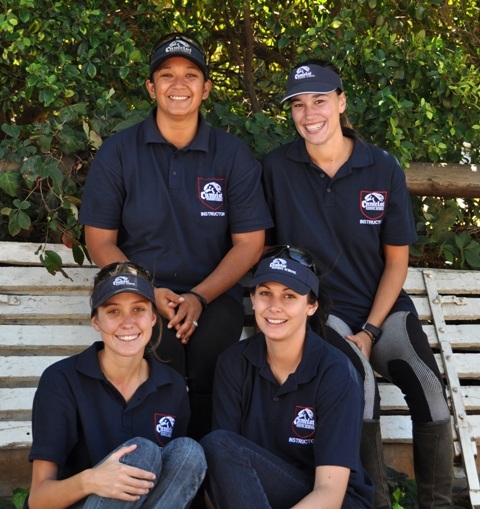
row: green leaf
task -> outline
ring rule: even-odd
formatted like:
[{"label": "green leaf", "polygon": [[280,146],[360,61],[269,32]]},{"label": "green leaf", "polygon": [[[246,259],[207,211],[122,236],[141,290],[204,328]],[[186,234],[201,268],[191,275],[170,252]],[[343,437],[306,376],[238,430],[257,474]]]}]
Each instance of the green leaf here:
[{"label": "green leaf", "polygon": [[50,273],[53,275],[62,269],[62,258],[55,251],[49,250],[45,250],[44,255],[40,255],[40,259],[42,263],[48,271]]},{"label": "green leaf", "polygon": [[20,188],[21,178],[20,174],[17,172],[8,172],[6,173],[0,173],[0,188],[7,194],[12,197],[16,196],[19,192]]},{"label": "green leaf", "polygon": [[75,261],[78,265],[83,266],[84,260],[85,260],[85,256],[83,251],[81,247],[75,242],[72,247],[72,251],[73,257]]},{"label": "green leaf", "polygon": [[14,213],[17,215],[18,219],[18,224],[22,230],[27,230],[30,228],[31,224],[31,220],[29,216],[24,212],[20,210]]}]

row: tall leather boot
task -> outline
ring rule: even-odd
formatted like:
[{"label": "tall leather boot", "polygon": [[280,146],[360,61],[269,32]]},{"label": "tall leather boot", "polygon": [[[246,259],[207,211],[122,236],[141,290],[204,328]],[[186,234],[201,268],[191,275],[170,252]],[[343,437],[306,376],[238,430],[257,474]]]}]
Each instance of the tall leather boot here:
[{"label": "tall leather boot", "polygon": [[439,423],[427,423],[423,424],[413,423],[413,441],[414,467],[417,490],[419,509],[450,509],[452,504],[453,462],[453,439],[450,419]]},{"label": "tall leather boot", "polygon": [[383,448],[381,436],[380,423],[378,420],[364,420],[363,424],[361,442],[361,451],[360,449],[362,464],[374,482],[375,486],[375,497],[374,499],[375,509],[391,509],[391,499],[388,484],[388,477],[384,461]]}]

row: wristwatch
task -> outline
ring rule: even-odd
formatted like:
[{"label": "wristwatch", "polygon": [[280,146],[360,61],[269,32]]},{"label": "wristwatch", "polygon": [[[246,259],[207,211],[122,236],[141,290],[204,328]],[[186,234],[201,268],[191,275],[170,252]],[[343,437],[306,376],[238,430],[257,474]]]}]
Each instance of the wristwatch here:
[{"label": "wristwatch", "polygon": [[383,331],[379,328],[370,323],[367,322],[362,325],[361,330],[363,331],[367,331],[371,337],[373,345],[374,344],[380,339],[382,332]]}]

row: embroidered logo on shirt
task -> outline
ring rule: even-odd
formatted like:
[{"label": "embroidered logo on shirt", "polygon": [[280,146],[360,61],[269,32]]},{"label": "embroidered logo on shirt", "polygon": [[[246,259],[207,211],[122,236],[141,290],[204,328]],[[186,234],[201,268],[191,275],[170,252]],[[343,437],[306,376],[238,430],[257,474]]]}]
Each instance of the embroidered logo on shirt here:
[{"label": "embroidered logo on shirt", "polygon": [[204,205],[213,212],[201,212],[201,216],[225,216],[225,212],[216,212],[223,207],[224,202],[223,189],[224,179],[210,179],[198,178],[198,196],[202,204]]},{"label": "embroidered logo on shirt", "polygon": [[385,211],[388,192],[384,191],[360,191],[360,209],[363,216],[367,218],[367,220],[360,220],[360,224],[380,224]]},{"label": "embroidered logo on shirt", "polygon": [[155,430],[158,439],[161,444],[163,444],[163,438],[171,438],[172,436],[175,423],[175,417],[170,415],[160,414],[155,414],[154,418]]},{"label": "embroidered logo on shirt", "polygon": [[315,426],[316,426],[314,413],[312,407],[306,407],[296,406],[295,411],[295,415],[294,419],[292,423],[292,427],[294,434],[302,439],[310,438],[315,432]]}]

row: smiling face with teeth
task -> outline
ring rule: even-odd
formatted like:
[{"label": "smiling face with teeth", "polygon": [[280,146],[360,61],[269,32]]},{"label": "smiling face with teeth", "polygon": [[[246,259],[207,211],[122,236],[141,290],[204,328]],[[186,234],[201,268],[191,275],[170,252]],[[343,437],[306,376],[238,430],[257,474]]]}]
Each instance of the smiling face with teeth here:
[{"label": "smiling face with teeth", "polygon": [[251,295],[252,303],[254,308],[256,321],[258,326],[265,336],[267,341],[297,341],[302,342],[305,337],[307,317],[313,315],[318,306],[317,302],[308,295],[302,295],[292,290],[285,285],[281,283],[273,281],[268,281],[257,286]]},{"label": "smiling face with teeth", "polygon": [[305,141],[307,145],[321,145],[341,140],[343,136],[340,119],[340,114],[344,112],[346,107],[346,98],[344,92],[338,93],[336,91],[325,94],[306,93],[295,96],[291,99],[291,108],[292,118],[299,134]]},{"label": "smiling face with teeth", "polygon": [[105,353],[109,352],[124,357],[136,357],[143,358],[145,348],[152,335],[152,329],[156,321],[156,315],[151,301],[136,293],[124,292],[113,296],[98,308],[92,319],[92,325],[95,330],[100,332],[101,338],[105,345]]},{"label": "smiling face with teeth", "polygon": [[191,117],[196,123],[199,109],[203,100],[207,99],[212,86],[211,81],[206,79],[201,69],[195,65],[192,61],[186,58],[176,56],[165,60],[154,72],[151,80],[146,80],[146,87],[150,97],[156,101],[157,105],[158,113],[169,116],[180,117]]}]

